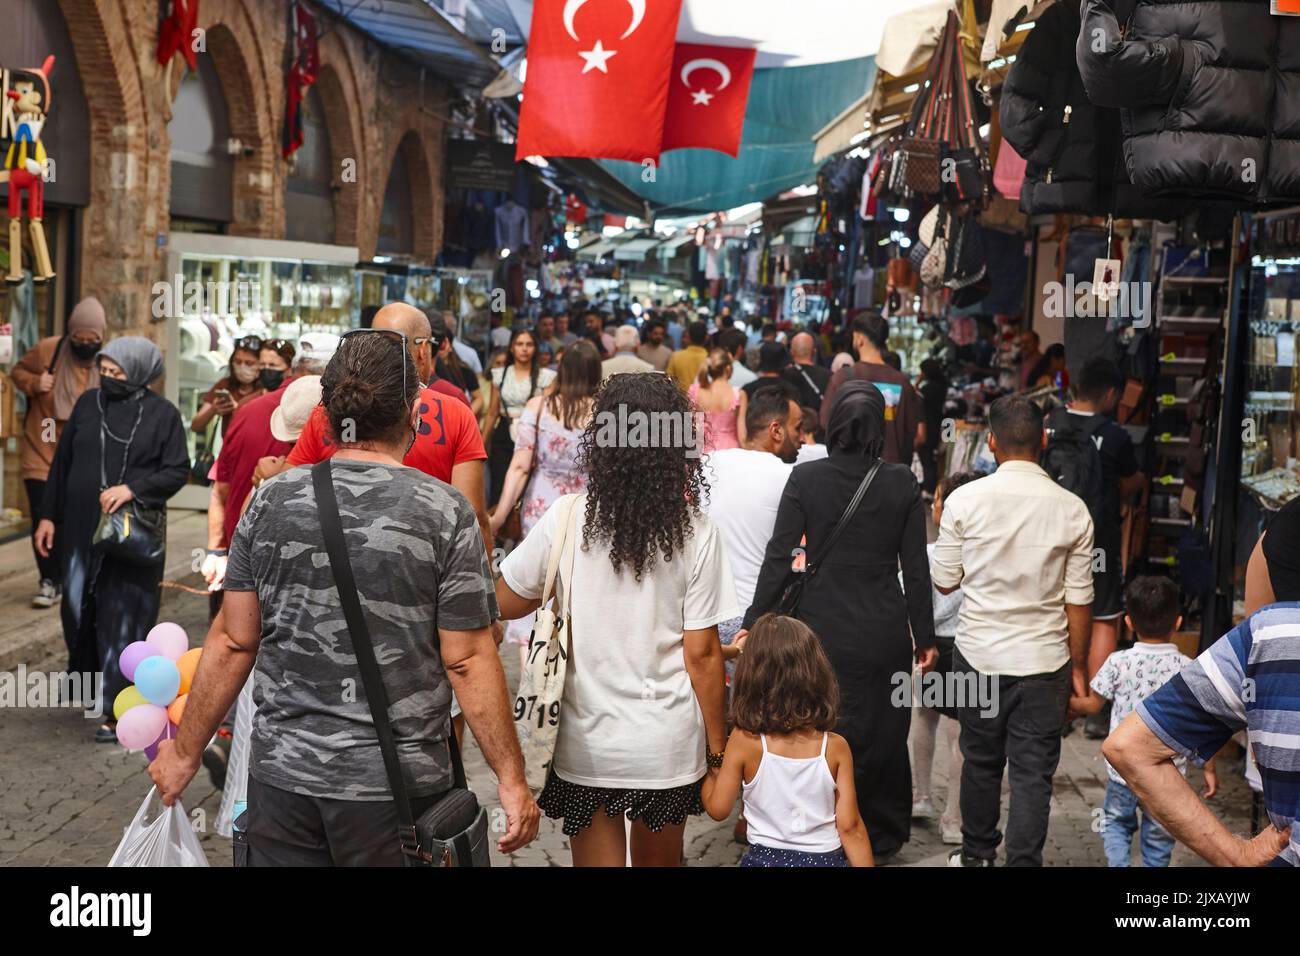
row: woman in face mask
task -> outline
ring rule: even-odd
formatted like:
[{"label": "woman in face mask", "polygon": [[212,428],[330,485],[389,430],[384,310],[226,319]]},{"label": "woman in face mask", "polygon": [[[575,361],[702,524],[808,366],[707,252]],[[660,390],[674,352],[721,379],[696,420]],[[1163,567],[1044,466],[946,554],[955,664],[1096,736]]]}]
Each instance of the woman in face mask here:
[{"label": "woman in face mask", "polygon": [[258,380],[261,387],[268,392],[274,392],[289,380],[289,374],[295,355],[295,348],[291,342],[282,339],[262,340],[259,356],[260,371]]},{"label": "woman in face mask", "polygon": [[[130,684],[119,668],[119,656],[129,643],[142,641],[157,621],[164,561],[140,566],[109,555],[92,545],[102,515],[161,508],[185,484],[190,466],[182,420],[176,407],[147,387],[163,375],[162,354],[151,341],[137,336],[112,340],[98,355],[99,387],[85,392],[73,407],[50,469],[36,535],[37,552],[46,557],[57,543],[61,546],[64,587],[61,611],[70,672],[103,672],[103,703],[107,720],[96,734],[96,741],[113,742],[116,738],[111,706],[117,695]],[[147,534],[138,521],[132,526],[137,534]]]},{"label": "woman in face mask", "polygon": [[[104,343],[106,328],[105,311],[97,299],[87,297],[77,305],[69,317],[64,335],[42,339],[15,365],[12,374],[15,384],[28,396],[28,408],[21,448],[21,471],[30,504],[33,534],[40,521],[40,508],[57,441],[79,397],[88,389],[97,388],[99,381],[95,358]],[[39,588],[32,600],[33,607],[48,608],[59,602],[62,582],[58,549],[46,557],[36,554],[40,579]]]},{"label": "woman in face mask", "polygon": [[200,398],[200,406],[191,422],[191,430],[199,435],[205,433],[214,417],[220,415],[221,422],[218,427],[223,435],[235,412],[246,403],[265,393],[260,380],[262,341],[254,335],[236,340],[228,366],[228,373]]}]

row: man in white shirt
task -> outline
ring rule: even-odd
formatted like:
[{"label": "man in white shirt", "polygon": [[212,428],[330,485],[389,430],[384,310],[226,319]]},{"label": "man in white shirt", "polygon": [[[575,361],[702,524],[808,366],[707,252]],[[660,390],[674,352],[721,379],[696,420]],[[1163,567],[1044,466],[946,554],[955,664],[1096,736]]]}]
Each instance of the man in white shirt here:
[{"label": "man in white shirt", "polygon": [[[710,490],[704,509],[721,534],[736,587],[738,606],[744,611],[752,602],[763,558],[775,524],[777,510],[797,453],[802,415],[793,388],[775,386],[756,393],[747,406],[746,420],[747,439],[743,447],[713,451],[706,459],[705,470]],[[728,646],[740,628],[742,617],[718,625],[723,644]]]},{"label": "man in white shirt", "polygon": [[[1059,486],[1037,463],[1045,442],[1041,410],[1020,396],[1004,396],[990,407],[990,448],[999,466],[994,474],[956,489],[946,500],[931,564],[932,583],[944,594],[961,588],[963,599],[952,670],[966,680],[964,701],[953,701],[959,711],[964,762],[961,779],[962,848],[949,857],[950,866],[992,866],[1001,837],[998,830],[1002,775],[1009,762],[1012,795],[1006,830],[1007,866],[1040,866],[1048,822],[1052,781],[1060,756],[1060,731],[1065,721],[1070,693],[1086,697],[1086,662],[1091,627],[1093,523],[1083,500]],[[972,702],[981,685],[997,691],[991,709]]]},{"label": "man in white shirt", "polygon": [[656,371],[653,365],[637,357],[636,351],[640,343],[640,337],[636,328],[625,325],[617,328],[613,337],[615,354],[602,362],[602,381],[621,373],[643,373]]}]

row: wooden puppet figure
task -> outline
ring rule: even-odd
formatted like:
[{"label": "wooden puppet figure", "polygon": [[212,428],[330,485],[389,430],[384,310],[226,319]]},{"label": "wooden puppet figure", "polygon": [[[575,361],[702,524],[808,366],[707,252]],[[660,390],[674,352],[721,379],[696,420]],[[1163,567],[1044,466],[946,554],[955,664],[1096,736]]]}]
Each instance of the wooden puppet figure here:
[{"label": "wooden puppet figure", "polygon": [[22,192],[27,194],[27,212],[34,255],[33,280],[38,283],[49,281],[54,275],[43,226],[44,181],[48,159],[40,137],[51,105],[50,71],[55,59],[49,55],[41,67],[14,72],[8,97],[13,100],[12,112],[14,116],[13,133],[0,180],[9,182],[8,201],[10,266],[6,280],[14,285],[23,281],[21,252],[22,240]]}]

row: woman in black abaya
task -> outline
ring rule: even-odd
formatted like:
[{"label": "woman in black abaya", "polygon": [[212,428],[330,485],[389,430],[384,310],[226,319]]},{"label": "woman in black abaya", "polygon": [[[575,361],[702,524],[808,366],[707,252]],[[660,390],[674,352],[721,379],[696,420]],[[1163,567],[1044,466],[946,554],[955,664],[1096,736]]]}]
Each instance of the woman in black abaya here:
[{"label": "woman in black abaya", "polygon": [[[884,444],[885,402],[880,390],[867,381],[848,383],[837,392],[826,432],[829,457],[795,466],[784,491],[752,604],[743,621],[747,630],[761,614],[776,610],[785,589],[793,580],[792,556],[801,545],[819,570],[805,584],[797,615],[818,635],[838,678],[842,697],[839,731],[850,743],[860,812],[878,859],[895,853],[910,837],[911,779],[907,742],[912,695],[909,677],[916,659],[927,671],[937,659],[922,491],[908,466],[883,462],[861,503],[830,555],[821,550],[866,474],[880,456]],[[900,588],[898,570],[901,563],[904,584]]]},{"label": "woman in black abaya", "polygon": [[[86,391],[75,404],[57,448],[49,476],[36,538],[38,548],[46,554],[57,536],[62,544],[64,583],[61,613],[70,671],[103,671],[104,710],[129,683],[119,669],[118,656],[128,644],[143,639],[158,620],[163,563],[142,567],[99,556],[90,545],[101,514],[114,513],[132,499],[144,507],[159,508],[185,483],[190,466],[181,417],[175,406],[146,387],[163,375],[163,361],[158,348],[146,338],[124,337],[111,340],[97,356],[101,387]],[[94,738],[99,742],[115,741],[115,723],[110,712]]]}]

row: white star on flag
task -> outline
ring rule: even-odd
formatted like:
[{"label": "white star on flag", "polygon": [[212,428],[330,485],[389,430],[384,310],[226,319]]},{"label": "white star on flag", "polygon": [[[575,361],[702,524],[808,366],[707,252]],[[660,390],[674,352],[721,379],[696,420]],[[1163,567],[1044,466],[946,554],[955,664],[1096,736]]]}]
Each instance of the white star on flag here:
[{"label": "white star on flag", "polygon": [[705,90],[699,90],[697,91],[692,91],[693,105],[710,105],[714,95]]},{"label": "white star on flag", "polygon": [[598,40],[591,51],[579,51],[586,63],[582,72],[584,74],[595,69],[607,74],[607,61],[618,51],[605,51],[602,41]]}]

